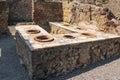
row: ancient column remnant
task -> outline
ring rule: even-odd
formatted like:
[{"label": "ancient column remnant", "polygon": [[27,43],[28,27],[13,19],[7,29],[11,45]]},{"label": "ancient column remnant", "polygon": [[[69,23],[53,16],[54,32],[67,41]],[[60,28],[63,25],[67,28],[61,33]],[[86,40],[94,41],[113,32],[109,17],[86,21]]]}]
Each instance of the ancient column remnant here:
[{"label": "ancient column remnant", "polygon": [[8,28],[7,29],[8,23],[7,24],[8,19],[8,5],[6,0],[0,0],[0,34],[5,33],[7,32]]}]

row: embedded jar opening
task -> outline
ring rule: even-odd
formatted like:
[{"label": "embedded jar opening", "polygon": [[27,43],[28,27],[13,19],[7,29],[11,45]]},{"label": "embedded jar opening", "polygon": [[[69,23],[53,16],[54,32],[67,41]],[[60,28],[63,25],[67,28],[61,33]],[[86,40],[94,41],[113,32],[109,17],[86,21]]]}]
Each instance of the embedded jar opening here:
[{"label": "embedded jar opening", "polygon": [[62,37],[70,39],[74,39],[75,37],[71,35],[65,35]]},{"label": "embedded jar opening", "polygon": [[37,36],[33,39],[39,42],[50,42],[54,40],[54,38],[52,36],[48,35],[41,35]]},{"label": "embedded jar opening", "polygon": [[96,35],[89,33],[81,33],[82,36],[86,36],[92,38],[96,37]]},{"label": "embedded jar opening", "polygon": [[37,30],[31,29],[26,31],[28,32],[26,33],[31,34],[36,34],[40,33],[40,30]]}]

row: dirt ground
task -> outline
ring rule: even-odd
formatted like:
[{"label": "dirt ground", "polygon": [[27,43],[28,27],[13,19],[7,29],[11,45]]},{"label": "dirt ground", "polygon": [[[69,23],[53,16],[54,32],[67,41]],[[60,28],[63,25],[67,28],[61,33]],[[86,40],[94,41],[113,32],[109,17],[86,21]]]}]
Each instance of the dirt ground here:
[{"label": "dirt ground", "polygon": [[[15,36],[15,30],[14,26],[9,26],[9,27],[11,34],[12,35],[4,35],[0,36],[0,80],[29,80],[28,74],[26,70],[23,66],[19,64],[19,61],[18,56],[16,52],[15,41],[14,34]],[[118,57],[115,57],[111,59],[106,60],[102,62],[92,65],[91,64],[88,68],[80,70],[73,71],[73,72],[67,75],[63,76],[57,77],[51,80],[120,80],[120,58],[119,58],[120,56],[116,56]]]}]

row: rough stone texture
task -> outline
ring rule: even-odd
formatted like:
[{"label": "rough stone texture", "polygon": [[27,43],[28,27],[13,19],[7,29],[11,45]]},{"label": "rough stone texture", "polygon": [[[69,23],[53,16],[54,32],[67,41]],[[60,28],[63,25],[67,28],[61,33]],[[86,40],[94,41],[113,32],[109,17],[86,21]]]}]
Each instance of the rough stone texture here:
[{"label": "rough stone texture", "polygon": [[10,10],[9,17],[9,21],[32,21],[32,8],[33,0],[8,0],[9,6],[9,12]]},{"label": "rough stone texture", "polygon": [[103,4],[104,7],[108,7],[114,14],[117,18],[118,17],[119,20],[120,16],[120,10],[119,6],[120,4],[120,0],[108,0],[110,1],[106,4]]},{"label": "rough stone texture", "polygon": [[45,0],[47,1],[43,0],[36,0],[34,4],[34,15],[33,19],[36,24],[40,25],[44,25],[51,21],[61,21],[63,17],[62,4],[63,3],[56,1],[58,0],[54,1],[50,1],[50,0],[49,1]]},{"label": "rough stone texture", "polygon": [[82,1],[81,1],[77,0],[79,1],[74,0],[70,2],[69,2],[66,0],[67,1],[63,1],[63,5],[64,17],[63,17],[65,22],[73,23],[77,23],[77,24],[81,21],[89,21],[93,20],[98,22],[98,24],[102,24],[101,23],[105,21],[103,20],[104,21],[100,20],[105,18],[105,16],[101,15],[100,14],[100,9],[104,7],[97,6],[96,3],[92,3],[95,1],[91,0],[89,2],[89,0],[84,2]]},{"label": "rough stone texture", "polygon": [[[110,58],[110,57],[119,55],[120,51],[120,36],[110,34],[106,34],[101,32],[95,32],[94,30],[94,34],[96,35],[96,37],[92,38],[86,36],[82,36],[79,34],[83,31],[84,32],[86,31],[82,30],[76,33],[74,33],[68,34],[77,37],[74,39],[69,39],[63,38],[64,34],[54,34],[54,41],[50,42],[38,42],[33,39],[35,36],[40,35],[46,34],[49,35],[48,33],[38,26],[32,25],[34,26],[30,26],[30,25],[28,26],[18,26],[16,27],[17,31],[16,35],[17,45],[17,50],[21,58],[24,60],[25,64],[27,67],[30,77],[34,80],[38,80],[49,79],[53,77],[66,74],[76,69],[80,68],[84,68],[90,64],[91,64],[107,59],[105,58]],[[41,30],[41,33],[37,34],[27,34],[25,31],[29,29],[37,29]],[[58,25],[59,27],[63,27],[57,24],[55,25]],[[52,23],[50,24],[54,24],[54,25],[56,24]],[[24,27],[24,29],[22,28],[20,27]],[[68,29],[69,31],[69,28]]]},{"label": "rough stone texture", "polygon": [[[25,67],[19,64],[19,60],[18,55],[17,55],[15,46],[16,42],[13,36],[7,35],[6,37],[5,35],[0,37],[0,47],[2,51],[2,56],[0,58],[0,80],[30,80],[27,72],[24,68]],[[50,79],[53,80],[89,80],[87,79],[92,80],[119,80],[120,78],[120,63],[119,65],[120,61],[120,57],[119,59],[120,56],[117,56],[117,58],[115,57],[116,58],[111,58],[101,62],[99,62],[96,64],[91,65],[84,69],[78,69],[66,75],[62,76],[56,77],[56,79]],[[9,26],[11,32],[14,36],[15,28],[15,26]]]},{"label": "rough stone texture", "polygon": [[[69,3],[66,1],[63,2],[64,17],[64,21],[67,22],[72,23],[70,24],[77,23],[77,24],[81,21],[86,21],[95,20],[92,18],[96,18],[95,17],[99,19],[100,15],[99,14],[99,6],[97,9],[97,6],[89,4],[85,4],[75,1]],[[91,7],[91,15],[90,12],[90,5]],[[91,20],[90,18],[91,16]]]},{"label": "rough stone texture", "polygon": [[8,14],[9,10],[8,9],[8,5],[6,0],[0,0],[0,35],[2,33],[6,33],[8,30],[8,22],[7,24],[8,18]]},{"label": "rough stone texture", "polygon": [[[28,71],[29,73],[28,73],[30,78],[32,77],[32,63],[31,63],[31,52],[29,51],[29,49],[27,46],[24,42],[22,42],[22,39],[19,38],[17,38],[20,35],[16,34],[16,42],[17,42],[16,46],[21,46],[21,48],[19,47],[19,49],[17,47],[16,50],[17,50],[18,55],[21,59],[24,59],[24,62],[25,62],[26,66],[29,71]],[[26,49],[24,49],[25,47]],[[21,52],[19,50],[21,50]],[[22,54],[21,52],[23,52]],[[21,42],[21,43],[20,43]],[[23,49],[22,48],[23,48]],[[25,53],[25,54],[24,54]]]},{"label": "rough stone texture", "polygon": [[[41,24],[42,22],[42,25],[45,21],[43,20],[44,21],[39,21],[39,19],[44,19],[45,17],[45,19],[49,18],[48,19],[47,21],[62,20],[63,17],[62,17],[64,10],[62,10],[62,4],[59,4],[63,1],[64,2],[68,2],[64,5],[69,5],[67,4],[72,2],[70,1],[77,1],[81,3],[86,4],[101,6],[107,7],[114,13],[116,17],[119,17],[120,15],[120,8],[119,10],[120,1],[118,0],[8,0],[10,9],[9,18],[9,20],[18,21],[31,21],[33,16],[32,12],[33,13],[37,16],[34,16],[34,19],[36,23]],[[56,18],[58,19],[54,19],[54,16],[58,17]],[[43,12],[44,12],[46,13],[43,14]],[[39,13],[41,12],[42,10],[42,13]],[[35,14],[34,12],[35,9]],[[68,16],[67,14],[66,16]],[[65,11],[66,13],[66,10]],[[69,11],[68,12],[69,14]],[[44,18],[43,17],[44,15]]]},{"label": "rough stone texture", "polygon": [[[79,44],[69,45],[58,47],[43,49],[42,49],[39,51],[34,51],[32,56],[32,60],[33,68],[32,66],[33,72],[33,78],[38,79],[48,78],[54,77],[59,75],[63,75],[68,73],[78,68],[85,68],[87,65],[98,62],[105,59],[105,58],[109,58],[114,55],[118,55],[120,47],[119,48],[120,43],[119,41],[120,39],[116,39],[115,43],[113,38],[112,40],[97,41],[93,43],[87,43]],[[113,47],[108,47],[109,45]],[[104,48],[107,47],[109,48]],[[34,55],[35,54],[37,55]]]},{"label": "rough stone texture", "polygon": [[[119,29],[115,27],[120,27],[120,21],[118,20],[119,18],[119,8],[116,8],[119,6],[119,1],[115,0],[114,1],[112,0],[113,1],[109,0],[89,0],[91,1],[87,0],[84,1],[80,0],[71,0],[73,1],[65,0],[67,1],[63,1],[63,14],[64,22],[67,22],[71,24],[80,26],[79,23],[83,21],[85,22],[94,23],[98,25],[96,26],[100,28],[98,29],[108,33],[119,34]],[[114,5],[115,7],[112,6]],[[116,3],[118,4],[115,4]],[[116,10],[117,9],[117,12]]]},{"label": "rough stone texture", "polygon": [[120,10],[119,8],[120,2],[120,0],[73,0],[69,1],[71,0],[65,0],[68,2],[77,1],[84,4],[90,4],[99,6],[108,7],[114,14],[116,16],[120,18],[120,12],[119,14]]}]

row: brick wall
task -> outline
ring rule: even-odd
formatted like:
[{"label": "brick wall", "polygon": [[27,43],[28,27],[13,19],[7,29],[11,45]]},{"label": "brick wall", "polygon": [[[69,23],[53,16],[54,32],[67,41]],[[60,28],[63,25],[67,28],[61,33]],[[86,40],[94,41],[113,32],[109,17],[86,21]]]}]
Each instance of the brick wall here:
[{"label": "brick wall", "polygon": [[8,26],[7,22],[8,20],[8,13],[9,9],[8,11],[8,5],[6,1],[7,0],[0,0],[0,34],[5,33],[6,33],[8,29],[7,25]]}]

